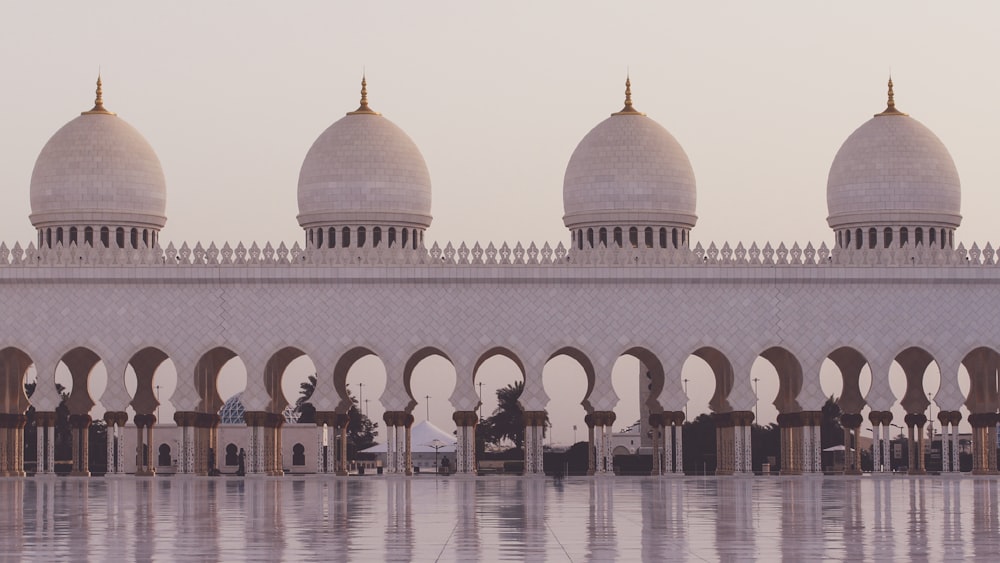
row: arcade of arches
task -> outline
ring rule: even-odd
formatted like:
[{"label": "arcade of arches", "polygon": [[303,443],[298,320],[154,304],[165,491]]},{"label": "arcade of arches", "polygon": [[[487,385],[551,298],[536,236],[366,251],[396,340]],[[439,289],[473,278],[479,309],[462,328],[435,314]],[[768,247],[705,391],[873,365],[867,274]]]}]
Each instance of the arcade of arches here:
[{"label": "arcade of arches", "polygon": [[[888,377],[887,366],[874,366],[854,347],[839,347],[826,356],[840,371],[843,387],[838,401],[846,443],[856,443],[863,421],[862,408],[871,407],[867,417],[877,438],[873,443],[874,472],[889,471],[889,426],[905,426],[908,433],[909,473],[924,474],[924,431],[928,399],[923,376],[935,358],[922,347],[908,347],[892,358],[905,375],[906,391],[899,402],[908,414],[898,422],[885,406],[869,405],[859,383],[866,366],[881,378]],[[202,354],[194,366],[192,382],[198,397],[193,409],[177,411],[174,417],[180,435],[179,473],[209,475],[224,462],[232,466],[236,447],[219,448],[220,401],[215,382],[223,365],[238,355],[227,347],[216,347]],[[762,350],[758,356],[773,365],[780,387],[773,402],[779,413],[782,473],[791,475],[820,472],[820,412],[804,409],[799,401],[805,375],[801,361],[790,350],[776,346]],[[158,401],[152,389],[155,370],[169,358],[165,352],[149,346],[133,354],[127,363],[135,372],[137,385],[127,404],[135,411],[130,425],[125,411],[110,410],[103,415],[108,429],[107,466],[109,475],[125,472],[125,456],[151,449],[169,457],[170,449],[156,448],[154,433]],[[245,412],[249,447],[244,456],[247,474],[282,475],[282,412],[290,403],[281,390],[281,379],[290,362],[306,354],[298,348],[284,347],[270,356],[258,378],[268,398],[260,409]],[[752,412],[734,408],[728,399],[739,375],[724,351],[705,346],[690,353],[707,363],[715,377],[715,391],[709,404],[716,427],[718,475],[750,473]],[[659,399],[668,379],[681,377],[680,366],[665,366],[656,355],[644,348],[630,348],[622,354],[636,356],[650,383],[642,397],[643,426],[653,453],[653,474],[664,475],[683,473],[683,443],[680,430],[685,419],[684,410],[664,410]],[[1000,353],[989,347],[976,347],[960,360],[969,377],[969,391],[964,398],[973,432],[973,474],[997,474],[995,449],[1000,397],[997,384]],[[29,401],[24,392],[24,379],[33,361],[28,351],[10,347],[0,350],[3,412],[0,429],[0,467],[4,476],[24,475],[24,423]],[[567,355],[580,363],[589,383],[583,403],[590,447],[590,474],[612,473],[611,430],[617,398],[609,387],[610,371],[598,369],[584,351],[564,346],[547,356]],[[88,392],[88,375],[103,358],[87,348],[77,346],[60,357],[72,378],[72,390],[66,399],[73,435],[73,475],[89,475],[87,430],[95,402]],[[396,409],[390,401],[383,417],[388,454],[385,469],[386,474],[412,474],[410,433],[416,401],[407,395],[414,366],[429,355],[449,356],[438,348],[424,348],[407,359],[399,378],[388,378],[389,384],[401,383],[408,400]],[[540,387],[540,371],[532,370],[512,350],[497,347],[484,353],[473,363],[465,383],[471,384],[479,365],[496,354],[511,358],[525,377],[525,398],[536,405],[525,411],[525,474],[541,474],[545,392]],[[316,423],[316,472],[347,475],[347,400],[327,401],[318,394]],[[480,419],[475,408],[459,408],[453,413],[458,439],[456,472],[475,474],[475,427]],[[942,429],[942,471],[958,472],[958,424],[963,415],[956,409],[937,413]],[[53,432],[54,411],[37,409],[37,473],[54,473]],[[339,397],[346,397],[346,373],[357,360],[375,352],[365,348],[353,348],[336,360],[330,380]],[[154,475],[155,456],[136,455],[135,475]],[[861,474],[860,448],[846,456],[845,474]],[[293,452],[302,466],[306,449],[297,443]]]}]

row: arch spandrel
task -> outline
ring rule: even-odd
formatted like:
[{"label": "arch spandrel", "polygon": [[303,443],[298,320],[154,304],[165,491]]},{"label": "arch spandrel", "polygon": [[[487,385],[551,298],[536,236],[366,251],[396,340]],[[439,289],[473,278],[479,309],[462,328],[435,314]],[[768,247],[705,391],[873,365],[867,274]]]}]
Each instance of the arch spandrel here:
[{"label": "arch spandrel", "polygon": [[[661,412],[665,409],[661,399],[665,386],[666,375],[660,355],[651,348],[643,346],[632,346],[622,352],[619,358],[626,355],[636,358],[640,363],[641,368],[645,368],[651,376],[650,388],[645,407],[652,412]],[[611,381],[611,372],[609,371],[607,380]],[[619,397],[615,394],[616,405]],[[681,410],[683,406],[677,409]]]},{"label": "arch spandrel", "polygon": [[936,364],[934,357],[925,349],[914,346],[906,349],[897,354],[895,361],[902,367],[906,377],[906,392],[899,402],[907,412],[912,413],[924,412],[930,404],[924,385],[925,372],[931,364]]},{"label": "arch spandrel", "polygon": [[712,412],[719,413],[729,412],[735,409],[730,402],[729,397],[734,385],[734,368],[728,357],[719,349],[705,345],[694,350],[688,355],[700,358],[707,363],[711,370],[715,379],[715,389],[712,397],[709,402],[709,407]]},{"label": "arch spandrel", "polygon": [[969,392],[965,398],[964,403],[971,413],[975,414],[996,412],[1000,407],[1000,392],[997,381],[997,373],[1000,368],[1000,355],[992,348],[980,347],[970,351],[965,357],[962,362],[968,372],[970,381]]},{"label": "arch spandrel", "polygon": [[[153,414],[160,403],[154,388],[154,376],[160,366],[169,360],[169,356],[159,348],[152,346],[147,346],[133,353],[127,363],[132,367],[136,377],[136,390],[128,404],[138,414]],[[124,372],[121,378],[124,384]],[[110,373],[109,375],[109,387],[110,385]]]},{"label": "arch spandrel", "polygon": [[[841,394],[837,399],[837,404],[844,413],[860,414],[872,396],[872,390],[876,389],[876,372],[866,357],[858,350],[849,346],[843,346],[835,349],[827,356],[837,367],[840,372],[843,386]],[[861,392],[860,379],[861,373],[865,366],[869,366],[872,373],[872,385],[867,396]],[[891,404],[880,410],[888,410]]]},{"label": "arch spandrel", "polygon": [[[215,347],[202,354],[194,367],[192,374],[192,380],[193,386],[198,396],[197,407],[193,410],[206,413],[217,413],[224,403],[217,389],[218,376],[223,366],[233,359],[240,356],[236,352],[226,347]],[[178,406],[178,410],[182,409]]]},{"label": "arch spandrel", "polygon": [[90,396],[88,382],[91,373],[94,367],[103,360],[93,351],[84,347],[76,347],[62,355],[61,360],[69,369],[73,384],[72,390],[66,401],[66,405],[71,414],[88,414],[95,404],[94,399]]},{"label": "arch spandrel", "polygon": [[[424,360],[434,356],[440,357],[448,362],[455,370],[455,366],[451,359],[441,348],[433,346],[426,346],[415,351],[407,357],[403,364],[402,379],[405,391],[409,399],[405,411],[411,413],[418,403],[413,394],[412,387],[412,378],[414,369]],[[456,378],[455,385],[449,395],[454,395],[455,389],[458,385],[459,378],[457,368],[455,372]]]},{"label": "arch spandrel", "polygon": [[[603,364],[597,368],[587,354],[577,347],[571,346],[561,346],[551,353],[546,361],[546,365],[553,359],[563,355],[576,362],[583,369],[587,382],[587,388],[583,396],[581,404],[587,413],[597,410],[613,410],[613,405],[609,409],[602,403],[595,404],[591,399],[595,389],[600,385],[606,385],[602,380],[606,378],[608,386],[610,384],[611,368]],[[614,403],[618,403],[612,387],[611,391],[615,399]]]},{"label": "arch spandrel", "polygon": [[264,411],[277,414],[281,414],[290,402],[285,396],[281,385],[284,374],[289,365],[295,360],[306,355],[304,351],[295,346],[286,346],[279,349],[269,357],[260,371],[252,370],[251,365],[247,365],[248,375],[247,387],[240,399],[247,409],[253,411]]},{"label": "arch spandrel", "polygon": [[773,346],[761,352],[760,357],[770,362],[778,374],[779,388],[773,404],[780,414],[799,412],[803,410],[798,400],[803,384],[803,370],[798,358],[786,348],[779,346]]},{"label": "arch spandrel", "polygon": [[116,357],[104,360],[107,372],[107,383],[102,394],[94,398],[95,402],[101,403],[107,411],[119,412],[124,411],[131,401],[131,397],[125,385],[125,373],[128,365],[128,361]]},{"label": "arch spandrel", "polygon": [[14,414],[22,414],[28,410],[30,404],[24,390],[25,377],[30,366],[34,363],[29,355],[20,349],[11,347],[0,350],[0,395],[0,405],[3,413]]}]

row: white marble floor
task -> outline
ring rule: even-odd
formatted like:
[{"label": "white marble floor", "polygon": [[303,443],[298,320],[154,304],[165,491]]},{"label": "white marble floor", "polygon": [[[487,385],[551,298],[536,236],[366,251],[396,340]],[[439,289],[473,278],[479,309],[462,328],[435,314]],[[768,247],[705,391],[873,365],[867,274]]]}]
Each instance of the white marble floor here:
[{"label": "white marble floor", "polygon": [[0,479],[0,558],[30,560],[148,561],[243,560],[266,561],[326,560],[341,561],[823,561],[1000,561],[1000,480],[981,478],[691,478],[663,480],[648,478],[571,478],[562,480],[507,478],[272,478],[262,479],[161,477],[153,479]]}]

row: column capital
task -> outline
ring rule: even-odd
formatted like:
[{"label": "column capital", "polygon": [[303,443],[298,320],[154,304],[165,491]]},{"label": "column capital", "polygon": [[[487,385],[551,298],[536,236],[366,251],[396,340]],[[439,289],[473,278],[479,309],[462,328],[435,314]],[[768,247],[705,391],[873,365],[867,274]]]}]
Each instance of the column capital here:
[{"label": "column capital", "polygon": [[199,413],[192,411],[176,411],[174,414],[174,421],[178,426],[185,427],[194,426],[196,422]]},{"label": "column capital", "polygon": [[475,427],[479,422],[479,418],[476,411],[455,411],[452,416],[453,420],[458,427]]},{"label": "column capital", "polygon": [[[610,426],[616,421],[616,414],[612,411],[594,411],[591,415],[595,425],[604,426]],[[545,415],[545,411],[533,411],[542,414],[541,420],[538,424],[544,423]]]},{"label": "column capital", "polygon": [[908,413],[904,418],[905,424],[910,427],[922,427],[927,421],[927,417],[922,413]]},{"label": "column capital", "polygon": [[817,427],[822,425],[823,414],[822,411],[801,411],[799,414],[803,427]]},{"label": "column capital", "polygon": [[75,415],[70,415],[69,420],[71,426],[75,428],[83,429],[88,428],[91,424],[93,420],[88,414],[79,414]]},{"label": "column capital", "polygon": [[960,423],[962,416],[960,411],[940,411],[937,416],[942,425],[953,424],[951,425],[956,425]]},{"label": "column capital", "polygon": [[336,413],[332,411],[317,411],[315,414],[315,423],[318,427],[325,425],[333,428],[336,417]]},{"label": "column capital", "polygon": [[[149,427],[154,426],[157,421],[156,416],[152,414],[136,414],[133,418],[135,425],[140,428]],[[124,421],[120,424],[124,425],[126,423]]]},{"label": "column capital", "polygon": [[124,426],[128,420],[128,416],[127,412],[121,411],[108,411],[104,413],[103,418],[106,424],[110,427],[115,425]]},{"label": "column capital", "polygon": [[[547,411],[523,411],[523,419],[526,427],[535,426],[544,426],[547,415]],[[593,415],[597,415],[596,411]]]},{"label": "column capital", "polygon": [[777,415],[777,422],[780,428],[796,428],[804,426],[804,418],[801,412],[791,412],[789,413],[781,413]]},{"label": "column capital", "polygon": [[892,412],[888,411],[874,411],[874,410],[869,413],[869,421],[874,425],[886,425],[890,424],[893,418]]},{"label": "column capital", "polygon": [[969,415],[968,420],[970,424],[973,428],[988,428],[996,425],[999,417],[996,413],[974,413]]},{"label": "column capital", "polygon": [[846,428],[855,429],[859,428],[863,422],[863,415],[856,413],[845,413],[840,415],[840,421],[842,426]]},{"label": "column capital", "polygon": [[35,416],[36,425],[46,427],[50,427],[55,425],[57,414],[56,412],[48,411],[36,411]]}]

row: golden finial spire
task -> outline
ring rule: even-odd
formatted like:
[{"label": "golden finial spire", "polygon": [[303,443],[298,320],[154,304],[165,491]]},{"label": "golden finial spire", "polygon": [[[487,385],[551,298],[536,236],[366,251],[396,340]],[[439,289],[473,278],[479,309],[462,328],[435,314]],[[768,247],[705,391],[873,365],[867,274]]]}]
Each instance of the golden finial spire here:
[{"label": "golden finial spire", "polygon": [[625,101],[623,109],[621,111],[611,114],[614,115],[646,115],[634,109],[631,97],[631,89],[630,76],[627,74],[625,86],[626,86],[625,93]]},{"label": "golden finial spire", "polygon": [[360,104],[359,108],[352,112],[348,112],[347,115],[365,114],[380,115],[379,113],[371,109],[368,104],[366,74],[363,73]]},{"label": "golden finial spire", "polygon": [[887,106],[884,111],[875,116],[894,115],[900,115],[905,116],[906,114],[895,108],[893,82],[890,74],[888,82]]},{"label": "golden finial spire", "polygon": [[82,112],[82,115],[96,114],[115,115],[114,113],[107,110],[103,104],[103,95],[101,74],[99,73],[96,84],[96,94],[94,107],[88,111]]}]

